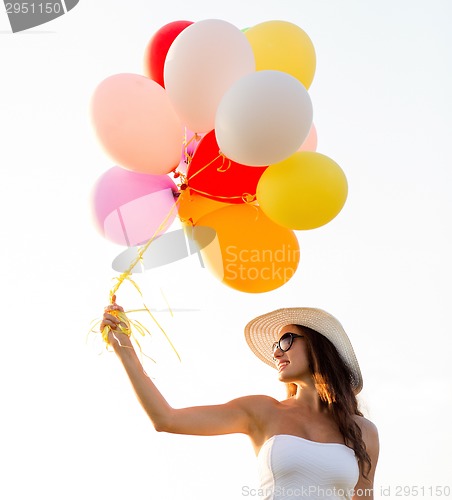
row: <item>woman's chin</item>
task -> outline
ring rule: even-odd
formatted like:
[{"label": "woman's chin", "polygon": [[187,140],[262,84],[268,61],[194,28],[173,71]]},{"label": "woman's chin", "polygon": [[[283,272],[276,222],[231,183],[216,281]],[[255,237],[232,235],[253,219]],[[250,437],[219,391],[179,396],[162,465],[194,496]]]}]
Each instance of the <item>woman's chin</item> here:
[{"label": "woman's chin", "polygon": [[284,368],[282,371],[278,372],[278,379],[279,381],[287,383],[292,381],[289,373],[286,372],[287,368]]}]

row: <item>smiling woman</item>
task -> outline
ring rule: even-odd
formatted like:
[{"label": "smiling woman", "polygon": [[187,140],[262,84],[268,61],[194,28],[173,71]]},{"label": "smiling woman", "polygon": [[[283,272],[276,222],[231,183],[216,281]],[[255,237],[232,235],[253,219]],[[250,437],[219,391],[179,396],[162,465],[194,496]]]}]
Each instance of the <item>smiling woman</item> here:
[{"label": "smiling woman", "polygon": [[101,327],[104,339],[112,346],[123,364],[141,404],[151,420],[156,430],[175,434],[214,435],[241,433],[249,436],[256,452],[260,479],[259,494],[266,500],[276,500],[308,495],[312,498],[353,499],[364,497],[373,500],[373,483],[379,448],[377,429],[358,409],[356,394],[362,389],[362,376],[351,343],[338,320],[323,310],[310,308],[295,308],[281,309],[259,316],[245,326],[245,337],[252,351],[264,362],[277,369],[279,380],[288,386],[289,398],[281,401],[262,395],[246,396],[219,405],[201,406],[176,409],[171,407],[144,371],[130,340],[130,331],[122,308],[115,303],[106,307]]}]

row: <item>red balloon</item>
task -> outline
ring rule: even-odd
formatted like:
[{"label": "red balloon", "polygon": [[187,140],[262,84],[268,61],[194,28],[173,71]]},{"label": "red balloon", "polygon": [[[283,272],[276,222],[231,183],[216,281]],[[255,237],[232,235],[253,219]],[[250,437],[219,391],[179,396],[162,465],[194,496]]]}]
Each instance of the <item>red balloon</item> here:
[{"label": "red balloon", "polygon": [[188,186],[196,192],[213,200],[231,203],[243,203],[248,195],[255,196],[256,188],[260,178],[268,166],[249,166],[240,164],[231,160],[220,153],[214,129],[202,138],[188,167],[187,176]]},{"label": "red balloon", "polygon": [[169,49],[175,38],[187,27],[194,23],[191,21],[175,21],[161,27],[153,36],[146,47],[144,61],[144,67],[146,75],[147,76],[164,87],[164,76],[163,78],[165,60]]}]

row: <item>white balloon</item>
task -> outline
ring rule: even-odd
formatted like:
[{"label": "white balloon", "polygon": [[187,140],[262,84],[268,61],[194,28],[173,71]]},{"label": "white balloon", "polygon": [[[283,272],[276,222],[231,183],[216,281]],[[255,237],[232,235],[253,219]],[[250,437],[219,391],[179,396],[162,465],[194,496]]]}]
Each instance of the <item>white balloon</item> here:
[{"label": "white balloon", "polygon": [[295,153],[308,135],[312,124],[313,112],[310,96],[304,86],[294,77],[284,72],[268,70],[246,75],[234,83],[224,95],[218,107],[215,122],[215,131],[218,144],[222,153],[232,160],[245,165],[256,166],[264,166],[279,162]]},{"label": "white balloon", "polygon": [[174,107],[182,122],[191,130],[198,133],[207,132],[214,128],[216,110],[221,99],[229,87],[237,80],[247,74],[255,72],[255,61],[252,48],[244,33],[233,25],[225,21],[216,19],[208,19],[191,24],[176,37],[169,50],[164,64],[164,78],[165,88]]}]

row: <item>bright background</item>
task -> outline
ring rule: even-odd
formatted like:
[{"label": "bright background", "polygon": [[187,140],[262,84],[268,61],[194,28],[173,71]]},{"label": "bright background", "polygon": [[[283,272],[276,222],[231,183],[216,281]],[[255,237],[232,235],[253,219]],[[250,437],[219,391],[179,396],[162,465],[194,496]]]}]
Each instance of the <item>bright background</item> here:
[{"label": "bright background", "polygon": [[[310,90],[319,140],[318,150],[342,165],[349,182],[349,198],[341,214],[327,226],[310,232],[297,232],[302,250],[300,268],[290,283],[268,294],[248,295],[220,285],[199,263],[197,255],[138,277],[146,301],[176,345],[184,361],[180,364],[151,321],[147,323],[154,333],[150,348],[159,365],[146,364],[146,368],[173,406],[219,403],[254,392],[284,398],[284,391],[272,371],[252,356],[243,340],[243,327],[250,318],[278,307],[303,305],[324,308],[339,318],[351,336],[366,383],[360,399],[364,414],[379,426],[382,453],[376,477],[375,497],[396,498],[397,486],[424,488],[424,497],[433,497],[430,487],[452,485],[451,374],[451,174],[452,4],[447,0],[341,0],[258,0],[219,2],[84,0],[71,12],[57,20],[24,33],[11,34],[4,10],[0,13],[0,111],[1,326],[0,499],[98,499],[171,500],[176,498],[229,500],[243,498],[242,487],[256,487],[256,463],[246,436],[200,437],[176,436],[156,433],[136,400],[120,364],[112,353],[99,356],[92,342],[84,342],[91,320],[100,317],[116,274],[109,265],[122,249],[105,240],[95,231],[90,212],[90,190],[99,176],[113,165],[95,138],[89,119],[89,102],[96,85],[106,77],[121,72],[141,73],[144,48],[154,32],[169,21],[221,18],[243,28],[276,18],[293,22],[309,33],[317,52],[317,72]],[[125,284],[117,298],[126,308],[141,307],[140,297]],[[167,301],[175,313],[169,315]]]}]

